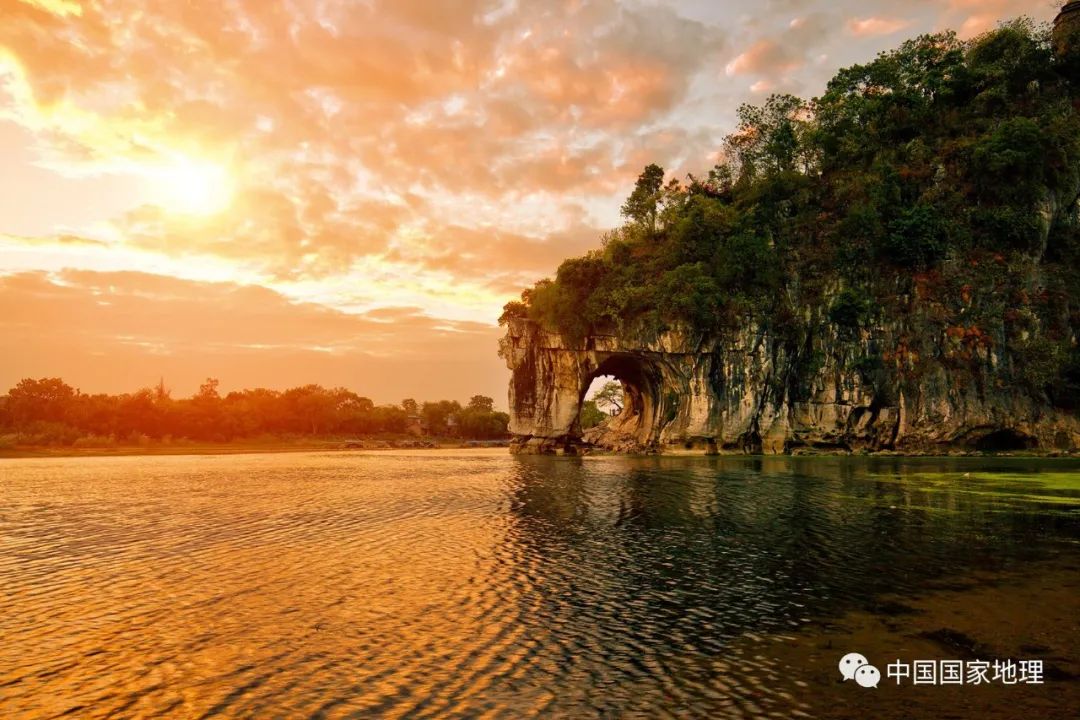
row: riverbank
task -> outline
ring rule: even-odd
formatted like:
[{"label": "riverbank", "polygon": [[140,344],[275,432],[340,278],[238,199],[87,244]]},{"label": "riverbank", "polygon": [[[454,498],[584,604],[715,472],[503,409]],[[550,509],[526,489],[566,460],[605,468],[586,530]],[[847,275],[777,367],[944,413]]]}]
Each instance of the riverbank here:
[{"label": "riverbank", "polygon": [[691,448],[674,445],[665,447],[662,451],[646,452],[626,452],[598,447],[577,448],[575,453],[562,452],[540,453],[518,450],[519,454],[544,454],[586,456],[618,456],[641,457],[648,456],[671,457],[744,457],[748,456],[765,457],[835,457],[916,458],[920,457],[935,458],[966,458],[1009,457],[1040,459],[1063,458],[1080,458],[1080,451],[1070,450],[1012,450],[984,451],[956,448],[949,448],[906,452],[893,450],[861,451],[814,449],[801,448],[790,453],[747,453],[735,450],[722,450],[710,452],[697,447]]},{"label": "riverbank", "polygon": [[[469,440],[420,438],[411,440],[347,439],[256,440],[221,443],[186,442],[88,447],[54,446],[0,446],[0,459],[33,458],[154,456],[185,455],[226,455],[319,452],[351,452],[362,451],[509,448],[509,441],[473,441]],[[973,452],[911,453],[884,451],[871,453],[829,452],[805,452],[786,455],[761,455],[756,457],[810,457],[980,458],[1079,459],[1078,453],[1026,451],[990,453]],[[593,450],[574,457],[750,457],[744,453],[724,452],[707,456],[700,451],[676,448],[653,454],[635,454]]]},{"label": "riverbank", "polygon": [[20,446],[0,447],[0,459],[33,458],[95,457],[197,455],[227,455],[320,452],[345,452],[399,450],[432,450],[504,447],[497,441],[476,441],[452,439],[418,438],[414,439],[332,439],[262,440],[215,443],[198,442],[156,443],[92,447],[46,446]]},{"label": "riverbank", "polygon": [[623,434],[614,439],[588,435],[603,426],[596,426],[580,438],[555,437],[557,438],[514,435],[508,443],[513,454],[528,455],[615,456],[745,456],[812,457],[816,456],[835,457],[994,457],[1059,458],[1080,457],[1080,447],[1064,444],[1041,446],[1033,443],[1019,444],[1004,443],[989,445],[955,442],[907,444],[894,448],[850,447],[844,444],[822,445],[799,445],[772,450],[759,448],[749,453],[744,446],[728,445],[721,446],[710,440],[688,442],[642,443],[630,434]]}]

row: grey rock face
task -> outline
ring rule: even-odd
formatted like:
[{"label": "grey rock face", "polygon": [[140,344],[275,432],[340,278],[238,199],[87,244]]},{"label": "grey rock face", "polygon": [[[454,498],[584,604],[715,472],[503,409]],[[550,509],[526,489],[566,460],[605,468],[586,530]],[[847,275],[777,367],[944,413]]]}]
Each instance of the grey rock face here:
[{"label": "grey rock face", "polygon": [[[1009,355],[981,336],[958,336],[954,327],[947,332],[916,332],[900,323],[875,327],[846,337],[822,321],[806,323],[818,331],[783,341],[755,324],[719,339],[694,337],[683,331],[670,331],[653,340],[594,334],[575,345],[527,320],[511,320],[499,350],[512,373],[509,394],[514,451],[526,453],[575,453],[597,448],[622,452],[654,452],[691,448],[704,452],[776,453],[811,451],[859,451],[942,452],[955,449],[999,449],[1075,450],[1080,444],[1080,422],[1008,381],[1012,376]],[[626,405],[619,416],[583,434],[577,418],[592,379],[612,374],[624,384]]]}]

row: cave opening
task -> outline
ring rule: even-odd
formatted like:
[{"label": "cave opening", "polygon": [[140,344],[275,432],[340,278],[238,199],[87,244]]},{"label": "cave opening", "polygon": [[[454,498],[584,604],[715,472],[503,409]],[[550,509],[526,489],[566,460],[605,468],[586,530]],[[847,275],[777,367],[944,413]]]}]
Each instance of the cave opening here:
[{"label": "cave opening", "polygon": [[1025,450],[1034,449],[1037,444],[1035,439],[1011,429],[1003,429],[989,433],[978,440],[975,445],[976,450],[982,452],[999,452]]}]

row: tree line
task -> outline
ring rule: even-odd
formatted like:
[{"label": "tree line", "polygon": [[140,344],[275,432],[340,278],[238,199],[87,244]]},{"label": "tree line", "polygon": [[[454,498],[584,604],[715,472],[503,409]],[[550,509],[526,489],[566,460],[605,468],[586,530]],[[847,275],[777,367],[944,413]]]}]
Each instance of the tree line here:
[{"label": "tree line", "polygon": [[509,415],[495,410],[492,398],[480,395],[473,396],[466,405],[449,400],[422,403],[410,398],[397,403],[380,405],[345,388],[325,388],[314,383],[281,391],[259,388],[220,394],[218,380],[209,378],[191,398],[173,398],[165,384],[117,395],[83,393],[58,378],[23,379],[0,398],[0,433],[23,445],[71,445],[86,439],[114,442],[140,442],[148,440],[186,440],[219,442],[264,437],[334,437],[406,433],[469,439],[500,439],[507,435]]}]

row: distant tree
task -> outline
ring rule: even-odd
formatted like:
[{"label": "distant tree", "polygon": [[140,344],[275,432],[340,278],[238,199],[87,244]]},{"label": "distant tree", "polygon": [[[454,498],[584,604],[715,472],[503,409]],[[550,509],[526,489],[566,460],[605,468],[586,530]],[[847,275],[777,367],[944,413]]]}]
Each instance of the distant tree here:
[{"label": "distant tree", "polygon": [[369,420],[367,432],[401,433],[405,431],[408,425],[409,415],[401,408],[394,405],[376,406],[367,416]]},{"label": "distant tree", "polygon": [[[659,195],[657,216],[660,230],[667,230],[680,220],[682,210],[689,197],[688,188],[683,186],[677,179],[673,178],[661,188]],[[694,181],[691,175],[689,180]]]},{"label": "distant tree", "polygon": [[116,434],[124,438],[153,437],[160,437],[162,433],[162,407],[156,400],[156,391],[151,388],[145,388],[134,393],[121,395],[116,406],[113,427]]},{"label": "distant tree", "polygon": [[739,122],[737,131],[725,140],[729,154],[738,160],[743,176],[752,178],[759,175],[793,171],[798,167],[805,170],[809,164],[808,148],[803,139],[809,125],[810,111],[805,101],[790,95],[772,95],[764,106],[742,105],[737,111]]},{"label": "distant tree", "polygon": [[583,403],[579,419],[580,425],[582,430],[587,430],[600,424],[608,417],[598,406],[595,400],[588,400]]},{"label": "distant tree", "polygon": [[529,296],[536,318],[546,326],[559,329],[570,337],[579,338],[587,334],[591,328],[586,315],[593,314],[583,310],[591,295],[603,283],[609,269],[601,255],[592,253],[582,258],[570,258],[560,265],[556,273],[556,282],[540,281]]},{"label": "distant tree", "polygon": [[375,405],[373,401],[366,397],[360,396],[355,393],[344,388],[336,388],[329,393],[334,397],[335,410],[339,413],[369,412],[374,409]]},{"label": "distant tree", "polygon": [[424,402],[421,408],[421,416],[427,424],[431,433],[438,435],[449,435],[451,418],[455,418],[462,410],[460,402],[443,400],[436,402]]},{"label": "distant tree", "polygon": [[[229,393],[225,400],[231,426],[234,430],[235,435],[248,437],[263,434],[281,433],[288,429],[289,420],[286,407],[282,400],[282,393],[264,388],[258,388]],[[173,434],[186,435],[184,428],[174,428]]]},{"label": "distant tree", "polygon": [[469,401],[466,407],[471,410],[481,410],[487,412],[492,412],[494,408],[494,402],[492,398],[480,395],[474,395]]},{"label": "distant tree", "polygon": [[61,422],[71,410],[77,391],[59,378],[44,378],[37,380],[27,378],[21,381],[8,392],[8,411],[14,422],[22,424],[38,421]]},{"label": "distant tree", "polygon": [[200,385],[199,391],[196,397],[199,399],[208,400],[218,400],[220,397],[218,389],[219,385],[219,381],[215,378],[207,378],[205,382]]},{"label": "distant tree", "polygon": [[227,425],[224,404],[218,390],[219,382],[216,378],[207,378],[205,382],[201,384],[198,392],[184,408],[183,413],[186,417],[184,423],[186,436],[196,439],[203,440],[218,441],[227,439]]},{"label": "distant tree", "polygon": [[291,388],[283,392],[259,388],[231,392],[222,399],[216,379],[208,378],[190,399],[172,399],[161,381],[156,386],[121,395],[83,395],[58,379],[24,380],[0,398],[0,427],[31,438],[34,445],[73,444],[79,437],[113,437],[127,443],[167,437],[217,441],[264,435],[295,434],[322,436],[353,434],[403,433],[408,429],[410,416],[419,412],[436,435],[458,434],[467,438],[490,439],[506,437],[509,415],[494,411],[492,398],[476,395],[465,409],[456,400],[419,404],[410,398],[397,405],[376,406],[370,399],[343,388],[328,389],[314,384]]},{"label": "distant tree", "polygon": [[508,430],[509,416],[505,413],[492,411],[476,407],[467,407],[457,417],[458,422],[457,429],[461,437],[473,439],[496,439],[506,437]]},{"label": "distant tree", "polygon": [[593,399],[598,407],[611,414],[616,415],[622,411],[624,400],[624,390],[622,384],[616,381],[607,381],[595,395]]},{"label": "distant tree", "polygon": [[[303,421],[304,432],[316,435],[334,430],[337,424],[338,416],[338,398],[330,391],[317,384],[313,384],[291,390],[286,392],[286,398],[292,400],[295,404],[296,413]],[[370,402],[357,408],[362,411]],[[290,398],[290,393],[294,393]]]},{"label": "distant tree", "polygon": [[515,301],[510,301],[503,306],[503,311],[498,320],[499,325],[506,325],[511,319],[526,318],[528,315],[528,307],[525,302]]}]

